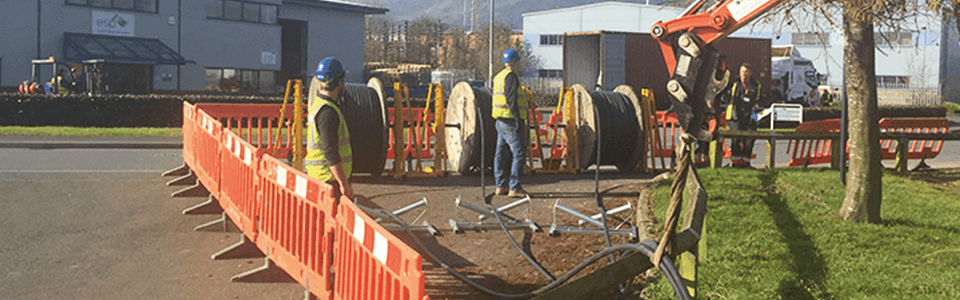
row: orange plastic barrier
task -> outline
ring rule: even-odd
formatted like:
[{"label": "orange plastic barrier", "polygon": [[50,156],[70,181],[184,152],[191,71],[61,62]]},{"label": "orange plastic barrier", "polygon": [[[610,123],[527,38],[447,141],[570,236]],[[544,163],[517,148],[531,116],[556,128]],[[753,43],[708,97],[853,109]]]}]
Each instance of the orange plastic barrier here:
[{"label": "orange plastic barrier", "polygon": [[682,133],[682,129],[679,125],[679,122],[674,113],[669,113],[665,111],[656,111],[655,124],[659,125],[654,129],[659,131],[659,135],[655,137],[655,141],[653,149],[651,149],[652,157],[671,157],[676,148],[676,143],[679,137]]},{"label": "orange plastic barrier", "polygon": [[[418,150],[421,159],[430,159],[434,157],[432,152],[431,139],[435,134],[433,126],[428,126],[434,122],[434,112],[427,110],[426,121],[424,122],[424,115],[425,108],[412,108],[408,109],[404,109],[401,113],[403,120],[407,126],[405,135],[406,137],[406,143],[404,146],[404,156],[414,158]],[[391,129],[389,139],[389,148],[387,151],[387,159],[395,159],[393,131]],[[394,107],[388,107],[388,121],[391,127],[394,125]]]},{"label": "orange plastic barrier", "polygon": [[422,270],[422,259],[421,255],[375,222],[350,201],[341,201],[337,213],[336,245],[334,251],[334,266],[337,276],[335,284],[335,299],[407,299],[412,300],[429,299],[425,294],[425,276]]},{"label": "orange plastic barrier", "polygon": [[267,153],[271,153],[274,157],[285,158],[292,149],[293,126],[284,126],[280,131],[281,145],[280,149],[273,149],[274,143],[277,138],[277,127],[284,122],[290,122],[293,115],[293,105],[288,105],[284,114],[285,120],[279,120],[282,104],[197,104],[197,109],[202,110],[213,116],[222,123],[225,128],[231,131],[236,131],[238,135],[258,149],[268,149]]},{"label": "orange plastic barrier", "polygon": [[[333,241],[333,231],[336,226],[334,217],[336,201],[331,197],[332,187],[300,172],[269,155],[264,155],[261,160],[259,171],[260,206],[259,235],[256,241],[258,248],[269,255],[270,259],[300,284],[308,287],[310,291],[320,299],[330,299],[334,296],[330,287]],[[350,273],[338,273],[337,281]]]},{"label": "orange plastic barrier", "polygon": [[[832,140],[791,140],[788,145],[788,151],[793,153],[788,166],[803,166],[811,164],[830,163],[832,159],[831,152]],[[831,119],[827,120],[815,121],[801,123],[796,129],[797,132],[839,132],[841,124],[840,119]]]},{"label": "orange plastic barrier", "polygon": [[[950,122],[945,118],[884,118],[879,121],[879,126],[881,131],[890,132],[915,133],[944,134],[949,132]],[[933,158],[940,154],[943,144],[943,140],[910,140],[908,146],[907,159],[916,159]],[[896,140],[881,140],[881,147],[882,159],[896,159]]]},{"label": "orange plastic barrier", "polygon": [[219,203],[229,217],[252,242],[257,240],[257,222],[259,218],[260,206],[257,200],[257,170],[260,158],[265,149],[258,150],[228,130],[224,130],[222,136],[223,145],[220,149],[220,194]]},{"label": "orange plastic barrier", "polygon": [[219,122],[202,110],[198,109],[197,114],[198,127],[194,134],[195,139],[194,150],[194,158],[198,167],[193,169],[199,180],[214,198],[220,198],[219,191],[219,158],[220,136],[222,132],[222,128]]},{"label": "orange plastic barrier", "polygon": [[183,145],[182,156],[184,161],[190,168],[195,169],[198,167],[194,158],[196,149],[195,150],[196,110],[195,106],[184,100],[182,111],[182,129],[181,134],[183,138]]}]

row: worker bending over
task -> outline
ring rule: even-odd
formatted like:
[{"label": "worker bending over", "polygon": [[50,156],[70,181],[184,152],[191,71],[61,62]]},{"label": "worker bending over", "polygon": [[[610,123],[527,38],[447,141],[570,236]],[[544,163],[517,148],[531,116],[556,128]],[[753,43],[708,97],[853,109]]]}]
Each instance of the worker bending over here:
[{"label": "worker bending over", "polygon": [[308,175],[330,184],[333,188],[333,198],[339,198],[341,194],[353,198],[353,190],[348,180],[352,171],[352,151],[348,127],[339,105],[342,101],[345,89],[345,71],[340,61],[332,57],[323,59],[318,65],[315,75],[319,83],[318,95],[310,95],[309,106],[307,150],[305,161],[305,165]]},{"label": "worker bending over", "polygon": [[513,49],[507,49],[502,56],[502,61],[506,66],[493,80],[492,116],[495,120],[495,126],[498,134],[494,165],[494,172],[496,188],[495,195],[507,195],[513,198],[522,198],[528,195],[522,188],[520,181],[523,174],[529,130],[526,124],[528,117],[528,108],[526,96],[518,77],[521,72],[520,56],[518,52]]}]

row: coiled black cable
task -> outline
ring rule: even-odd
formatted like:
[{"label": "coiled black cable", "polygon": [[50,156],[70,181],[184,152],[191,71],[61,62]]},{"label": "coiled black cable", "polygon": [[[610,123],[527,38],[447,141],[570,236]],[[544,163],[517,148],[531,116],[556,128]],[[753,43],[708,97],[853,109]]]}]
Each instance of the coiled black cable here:
[{"label": "coiled black cable", "polygon": [[[634,154],[644,149],[637,149],[639,132],[641,127],[637,118],[636,109],[631,100],[626,95],[617,92],[595,91],[590,94],[595,111],[595,124],[596,138],[601,141],[596,147],[596,151],[600,152],[600,143],[607,152],[595,157],[590,157],[584,166],[588,166],[592,164],[603,165],[616,165],[621,172],[628,172],[633,170],[639,162],[639,156]],[[604,122],[599,122],[602,116]]]},{"label": "coiled black cable", "polygon": [[377,176],[381,175],[385,167],[389,138],[389,125],[386,121],[386,112],[383,101],[375,90],[367,85],[347,83],[340,107],[346,121],[351,137],[351,142],[353,154],[353,173],[367,173]]}]

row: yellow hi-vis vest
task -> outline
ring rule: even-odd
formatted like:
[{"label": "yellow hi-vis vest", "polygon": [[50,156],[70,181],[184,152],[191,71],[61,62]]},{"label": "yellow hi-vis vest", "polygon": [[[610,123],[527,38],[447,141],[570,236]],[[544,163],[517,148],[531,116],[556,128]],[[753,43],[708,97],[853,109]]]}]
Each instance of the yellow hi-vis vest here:
[{"label": "yellow hi-vis vest", "polygon": [[[511,119],[515,118],[507,105],[506,95],[504,93],[506,76],[512,72],[505,68],[498,73],[493,80],[492,117],[495,119]],[[529,108],[527,104],[526,93],[524,86],[518,86],[517,93],[517,103],[520,117],[526,121]]]},{"label": "yellow hi-vis vest", "polygon": [[339,118],[338,139],[338,151],[341,159],[341,163],[346,177],[349,178],[352,172],[352,148],[350,142],[349,132],[346,121],[337,105],[330,101],[318,97],[309,106],[307,150],[304,162],[308,175],[325,182],[335,179],[330,168],[331,164],[327,161],[326,156],[322,150],[323,146],[319,136],[315,119],[317,115],[323,106],[329,106],[335,110]]}]

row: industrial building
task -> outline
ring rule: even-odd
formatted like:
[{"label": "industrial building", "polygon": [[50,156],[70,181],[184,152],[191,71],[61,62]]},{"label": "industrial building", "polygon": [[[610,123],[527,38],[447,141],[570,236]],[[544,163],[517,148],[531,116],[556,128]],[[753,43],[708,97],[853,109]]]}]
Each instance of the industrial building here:
[{"label": "industrial building", "polygon": [[[112,93],[147,93],[157,91],[204,91],[221,93],[273,94],[281,92],[287,78],[305,78],[322,58],[328,56],[337,56],[349,71],[347,81],[358,82],[362,80],[364,55],[364,15],[387,13],[387,9],[338,1],[312,0],[204,0],[200,1],[118,0],[40,0],[36,1],[0,1],[0,16],[4,21],[0,34],[6,42],[0,45],[0,87],[14,87],[31,78],[31,60],[52,58],[59,63],[99,62],[113,82]],[[44,67],[38,75],[38,81],[50,81],[53,69]]]},{"label": "industrial building", "polygon": [[[918,91],[943,97],[944,101],[960,103],[960,50],[955,25],[951,22],[943,22],[935,15],[920,13],[913,19],[905,21],[901,32],[893,32],[880,28],[877,33],[876,73],[882,99],[886,91]],[[675,18],[682,12],[682,8],[619,2],[604,2],[574,7],[523,13],[524,42],[529,45],[532,52],[539,56],[541,64],[534,69],[526,70],[525,75],[543,78],[561,78],[563,73],[563,35],[568,32],[607,31],[637,32],[646,33],[657,20],[666,21]],[[825,24],[799,24],[801,28],[821,28],[821,31],[801,31],[758,21],[735,32],[731,37],[757,38],[770,39],[772,46],[794,45],[803,57],[810,59],[821,76],[821,84],[839,88],[842,84],[843,39],[842,32],[821,20],[816,20]]]}]

